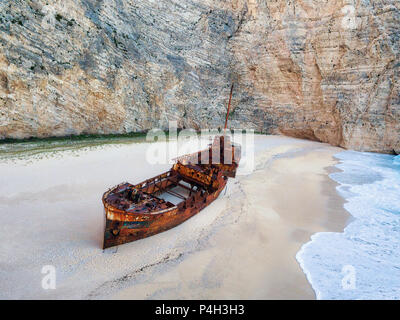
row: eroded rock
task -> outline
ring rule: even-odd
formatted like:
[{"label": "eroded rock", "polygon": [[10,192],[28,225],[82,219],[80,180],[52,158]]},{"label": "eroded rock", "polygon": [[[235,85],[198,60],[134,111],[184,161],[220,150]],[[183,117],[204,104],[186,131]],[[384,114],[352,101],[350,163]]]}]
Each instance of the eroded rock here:
[{"label": "eroded rock", "polygon": [[400,5],[398,1],[343,1],[333,0],[281,1],[234,0],[228,1],[195,0],[181,1],[158,1],[86,0],[52,1],[49,6],[45,0],[19,1],[0,2],[0,138],[40,137],[86,133],[120,133],[145,130],[155,127],[168,128],[168,120],[177,120],[180,127],[217,128],[223,125],[230,82],[236,81],[230,125],[234,127],[249,128],[268,133],[278,133],[321,141],[358,150],[400,153],[400,111],[399,66]]}]

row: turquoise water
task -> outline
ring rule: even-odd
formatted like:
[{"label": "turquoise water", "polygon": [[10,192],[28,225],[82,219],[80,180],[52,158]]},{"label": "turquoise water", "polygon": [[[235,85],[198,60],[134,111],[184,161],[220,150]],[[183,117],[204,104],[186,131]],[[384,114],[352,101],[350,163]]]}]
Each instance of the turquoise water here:
[{"label": "turquoise water", "polygon": [[330,177],[340,184],[337,188],[339,193],[346,201],[344,206],[354,219],[345,229],[343,233],[324,232],[313,235],[310,242],[304,245],[296,256],[319,299],[400,299],[400,156],[344,151],[335,156],[341,161],[337,166],[342,172],[331,173]]}]

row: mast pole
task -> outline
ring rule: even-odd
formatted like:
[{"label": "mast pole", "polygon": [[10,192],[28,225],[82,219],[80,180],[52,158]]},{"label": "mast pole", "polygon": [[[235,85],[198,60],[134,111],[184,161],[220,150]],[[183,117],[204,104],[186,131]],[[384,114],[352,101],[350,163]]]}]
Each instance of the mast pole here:
[{"label": "mast pole", "polygon": [[234,84],[232,83],[231,87],[229,100],[228,105],[227,113],[225,122],[224,131],[224,136],[227,128],[228,119],[230,111],[231,102],[233,90]]}]

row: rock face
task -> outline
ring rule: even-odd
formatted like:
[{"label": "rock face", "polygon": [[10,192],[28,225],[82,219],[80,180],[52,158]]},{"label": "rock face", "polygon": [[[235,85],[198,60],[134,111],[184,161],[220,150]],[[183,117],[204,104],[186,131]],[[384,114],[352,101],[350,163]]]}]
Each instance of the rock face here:
[{"label": "rock face", "polygon": [[0,138],[42,137],[86,133],[120,133],[145,130],[155,127],[168,128],[168,120],[177,120],[179,127],[217,128],[223,125],[230,83],[236,82],[230,126],[312,139],[358,150],[400,153],[400,88],[399,84],[400,4],[397,0],[356,1],[334,0],[160,0],[68,0],[50,1],[2,0],[0,4]]}]

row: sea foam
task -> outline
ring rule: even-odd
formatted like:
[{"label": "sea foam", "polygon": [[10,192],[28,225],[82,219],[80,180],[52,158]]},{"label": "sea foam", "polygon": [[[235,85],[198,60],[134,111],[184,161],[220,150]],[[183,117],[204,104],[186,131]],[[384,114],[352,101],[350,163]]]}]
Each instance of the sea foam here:
[{"label": "sea foam", "polygon": [[316,293],[318,299],[400,299],[400,156],[395,157],[390,155],[345,151],[334,156],[341,161],[337,166],[343,171],[330,174],[331,178],[340,184],[337,188],[340,195],[345,198],[346,202],[344,206],[354,219],[348,224],[343,233],[326,232],[314,234],[309,242],[305,244],[297,254],[297,259]]}]

